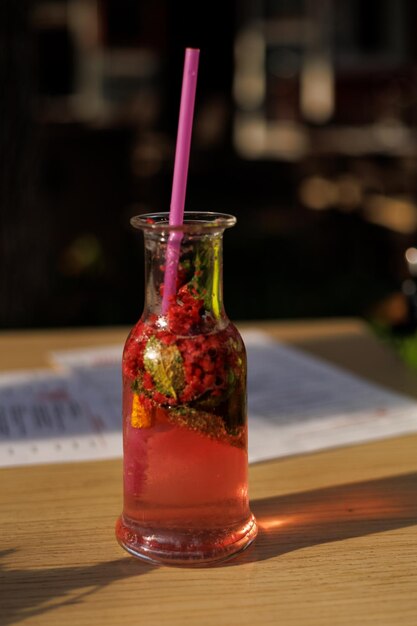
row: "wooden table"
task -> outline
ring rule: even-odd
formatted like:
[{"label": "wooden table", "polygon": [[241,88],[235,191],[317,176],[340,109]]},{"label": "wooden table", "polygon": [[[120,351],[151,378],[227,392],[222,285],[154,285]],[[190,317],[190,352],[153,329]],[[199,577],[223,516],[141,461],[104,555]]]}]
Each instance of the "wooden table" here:
[{"label": "wooden table", "polygon": [[[0,471],[1,543],[0,626],[22,622],[28,625],[112,626],[177,624],[182,626],[303,625],[416,626],[417,618],[417,435],[251,465],[250,476],[252,507],[261,527],[259,537],[251,548],[229,564],[207,569],[186,569],[150,566],[127,555],[115,543],[113,527],[121,508],[121,461],[92,462],[4,469]],[[417,398],[417,376],[405,369],[395,356],[372,338],[362,323],[353,320],[300,323],[258,324],[273,335]],[[0,333],[0,369],[46,365],[48,350],[118,342],[126,336],[126,329]]]}]

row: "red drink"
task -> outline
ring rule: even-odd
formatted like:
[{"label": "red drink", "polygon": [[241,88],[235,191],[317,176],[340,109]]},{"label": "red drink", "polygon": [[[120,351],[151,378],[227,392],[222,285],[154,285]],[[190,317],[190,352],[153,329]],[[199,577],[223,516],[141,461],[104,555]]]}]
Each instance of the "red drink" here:
[{"label": "red drink", "polygon": [[[186,237],[182,244],[188,255],[179,263],[178,290],[165,316],[148,309],[127,340],[123,360],[124,510],[116,529],[118,541],[132,554],[149,560],[176,564],[205,563],[227,558],[249,545],[256,535],[256,523],[249,509],[247,489],[246,362],[244,345],[237,330],[226,317],[221,302],[219,284],[213,292],[212,242],[220,241],[217,228],[217,240],[205,233],[204,244],[194,234],[192,247]],[[165,249],[158,245],[153,250],[151,265],[160,269],[160,258]],[[162,290],[160,286],[154,291],[152,301],[157,303]],[[205,252],[205,267],[195,261]],[[155,287],[162,282],[153,279]],[[210,298],[206,285],[211,285]]]}]

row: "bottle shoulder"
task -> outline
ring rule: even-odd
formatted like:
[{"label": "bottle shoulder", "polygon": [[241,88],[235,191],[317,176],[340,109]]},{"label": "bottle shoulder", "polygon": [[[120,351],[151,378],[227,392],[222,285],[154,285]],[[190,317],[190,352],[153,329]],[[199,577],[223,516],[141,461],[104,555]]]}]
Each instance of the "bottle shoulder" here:
[{"label": "bottle shoulder", "polygon": [[149,353],[152,346],[157,351],[178,348],[183,357],[192,353],[196,359],[198,354],[202,357],[207,353],[225,353],[235,352],[240,354],[242,358],[246,361],[246,353],[243,340],[236,326],[229,320],[225,320],[225,324],[212,328],[207,332],[203,332],[199,329],[192,333],[185,335],[175,333],[154,323],[140,319],[128,334],[123,353],[123,369],[125,373],[131,370],[130,365],[134,363],[136,368],[144,367],[143,358],[145,351]]},{"label": "bottle shoulder", "polygon": [[167,339],[168,343],[172,343],[178,339],[188,339],[208,337],[218,335],[222,335],[235,338],[240,344],[244,343],[241,335],[235,324],[226,317],[213,323],[211,322],[207,324],[203,323],[186,330],[188,332],[176,332],[160,319],[145,319],[141,318],[131,329],[125,341],[125,347],[132,343],[154,336]]}]

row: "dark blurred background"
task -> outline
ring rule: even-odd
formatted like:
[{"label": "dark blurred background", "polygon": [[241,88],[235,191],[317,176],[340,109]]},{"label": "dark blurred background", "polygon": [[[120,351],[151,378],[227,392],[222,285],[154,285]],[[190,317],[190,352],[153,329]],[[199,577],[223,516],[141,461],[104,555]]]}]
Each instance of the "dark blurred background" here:
[{"label": "dark blurred background", "polygon": [[414,336],[416,326],[417,222],[417,2],[410,0],[242,0],[202,3],[161,0],[2,0],[0,11],[0,80],[3,87],[0,102],[1,183],[0,188],[0,326],[6,328],[131,324],[140,316],[143,299],[142,240],[129,224],[130,215],[169,208],[184,49],[187,45],[202,48],[186,208],[190,210],[210,210],[236,213],[239,225],[225,235],[225,300],[232,319],[305,318],[358,315],[395,334]]}]

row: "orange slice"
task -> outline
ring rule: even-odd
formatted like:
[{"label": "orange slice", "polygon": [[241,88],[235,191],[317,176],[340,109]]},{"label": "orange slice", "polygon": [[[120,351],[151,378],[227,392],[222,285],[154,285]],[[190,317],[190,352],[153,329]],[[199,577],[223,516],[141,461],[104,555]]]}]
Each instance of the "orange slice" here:
[{"label": "orange slice", "polygon": [[140,402],[139,395],[134,393],[132,403],[131,424],[133,428],[150,428],[152,425],[152,417],[151,415]]}]

